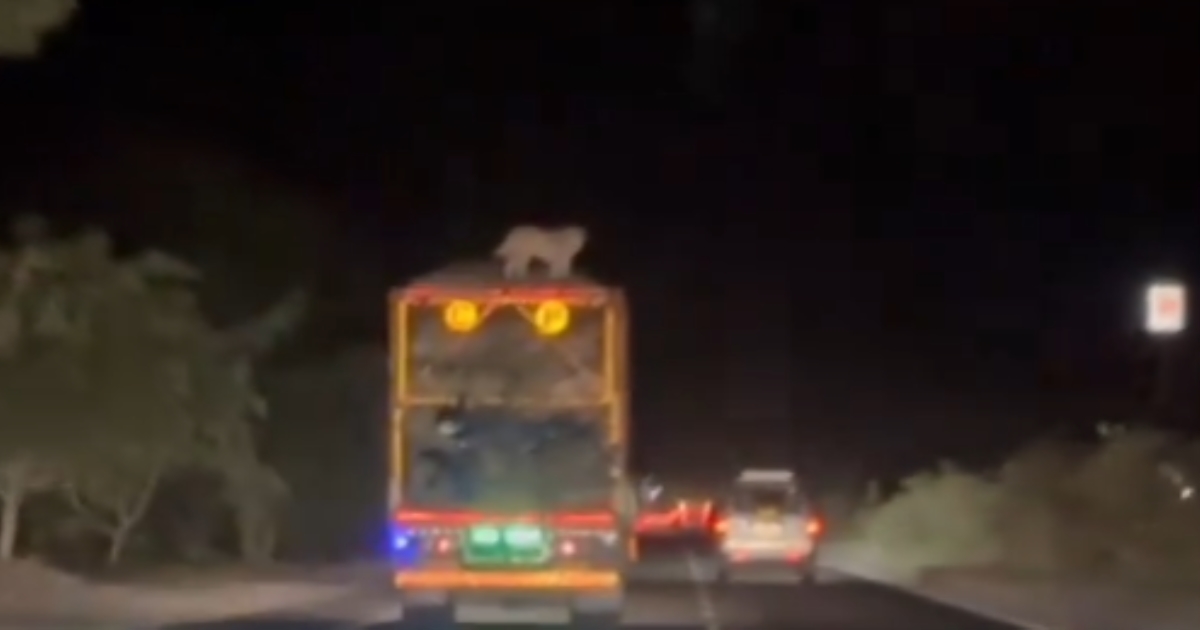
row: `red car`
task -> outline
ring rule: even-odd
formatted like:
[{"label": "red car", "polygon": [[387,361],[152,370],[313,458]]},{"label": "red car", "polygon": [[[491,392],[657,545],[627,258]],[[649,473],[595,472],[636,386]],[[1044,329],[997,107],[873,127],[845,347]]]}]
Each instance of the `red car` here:
[{"label": "red car", "polygon": [[645,507],[639,515],[635,529],[639,535],[676,535],[712,532],[717,516],[712,500],[679,500],[669,504],[653,504]]}]

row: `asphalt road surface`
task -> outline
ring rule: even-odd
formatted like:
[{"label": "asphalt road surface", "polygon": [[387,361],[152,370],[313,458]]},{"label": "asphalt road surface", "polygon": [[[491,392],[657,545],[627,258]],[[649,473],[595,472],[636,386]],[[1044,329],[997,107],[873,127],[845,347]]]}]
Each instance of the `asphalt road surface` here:
[{"label": "asphalt road surface", "polygon": [[[714,567],[702,549],[670,549],[653,551],[630,587],[622,629],[632,630],[1021,630],[930,602],[887,587],[858,580],[825,570],[814,585],[803,585],[785,576],[757,575],[729,584],[716,584]],[[385,585],[366,585],[353,596],[314,610],[298,610],[265,617],[171,626],[168,630],[400,630],[401,610]],[[554,616],[483,624],[460,623],[462,630],[481,628],[520,630],[543,627],[554,622]],[[487,615],[491,611],[475,610],[475,615]]]}]

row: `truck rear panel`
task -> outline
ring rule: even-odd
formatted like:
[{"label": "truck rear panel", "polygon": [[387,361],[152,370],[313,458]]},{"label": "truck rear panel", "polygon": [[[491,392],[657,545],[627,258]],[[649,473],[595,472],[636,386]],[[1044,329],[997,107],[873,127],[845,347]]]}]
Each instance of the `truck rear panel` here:
[{"label": "truck rear panel", "polygon": [[[555,598],[576,602],[581,598],[621,598],[623,570],[630,554],[626,525],[619,516],[627,451],[626,312],[621,291],[593,284],[571,284],[447,282],[434,278],[394,292],[391,297],[392,377],[391,485],[394,585],[407,594],[427,593],[455,600],[463,596]],[[425,448],[430,422],[446,407],[461,403],[465,397],[478,407],[509,410],[510,415],[594,417],[614,455],[612,487],[602,501],[571,509],[519,506],[504,501],[430,506],[412,491],[414,461]]]},{"label": "truck rear panel", "polygon": [[397,587],[442,590],[512,592],[528,590],[609,590],[619,588],[624,556],[616,521],[611,513],[535,515],[500,515],[474,512],[421,512],[403,511],[397,514],[392,541],[398,570],[395,577]]}]

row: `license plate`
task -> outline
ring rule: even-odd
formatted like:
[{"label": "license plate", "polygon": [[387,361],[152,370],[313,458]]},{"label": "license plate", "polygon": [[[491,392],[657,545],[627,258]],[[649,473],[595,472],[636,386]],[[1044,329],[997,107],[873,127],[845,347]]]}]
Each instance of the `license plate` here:
[{"label": "license plate", "polygon": [[468,529],[462,543],[461,553],[462,561],[469,566],[527,566],[544,564],[551,556],[551,544],[546,532],[539,527],[522,524],[511,524],[507,525],[479,525]]},{"label": "license plate", "polygon": [[553,608],[553,605],[546,602],[527,598],[503,598],[497,603],[500,607],[511,610],[544,610],[549,608]]},{"label": "license plate", "polygon": [[782,534],[782,529],[781,525],[773,523],[756,523],[753,527],[754,534],[761,536],[767,536],[774,537]]}]

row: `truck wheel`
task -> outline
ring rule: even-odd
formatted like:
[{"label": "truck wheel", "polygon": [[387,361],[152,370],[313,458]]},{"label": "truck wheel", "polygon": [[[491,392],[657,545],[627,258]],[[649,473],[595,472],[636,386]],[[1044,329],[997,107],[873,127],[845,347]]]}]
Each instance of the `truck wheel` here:
[{"label": "truck wheel", "polygon": [[455,625],[454,606],[451,602],[443,604],[423,604],[404,607],[402,611],[403,616],[401,626],[405,630],[451,630]]}]

